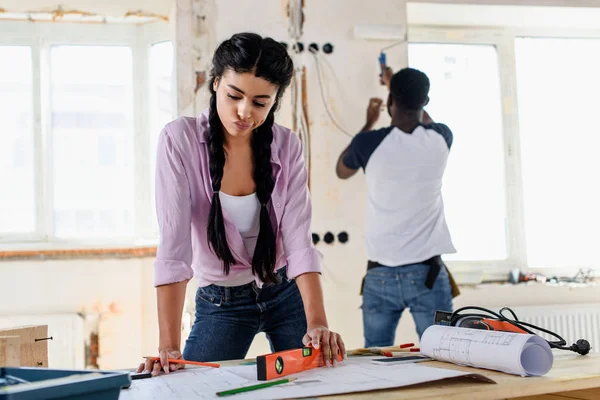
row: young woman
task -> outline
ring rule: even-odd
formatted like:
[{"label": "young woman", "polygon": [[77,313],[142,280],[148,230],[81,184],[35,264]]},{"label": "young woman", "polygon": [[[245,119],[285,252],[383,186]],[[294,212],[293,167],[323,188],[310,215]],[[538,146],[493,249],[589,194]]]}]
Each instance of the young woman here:
[{"label": "young woman", "polygon": [[[145,362],[137,371],[168,372],[180,368],[180,364],[169,364],[167,358],[180,358],[197,361],[211,361],[244,358],[256,334],[264,331],[274,352],[310,345],[322,348],[328,366],[337,364],[328,355],[346,352],[340,335],[329,330],[324,307],[320,276],[320,257],[311,240],[311,206],[300,140],[292,131],[274,123],[274,113],[293,74],[293,64],[284,46],[272,39],[249,33],[240,33],[223,42],[214,54],[209,88],[211,92],[210,107],[197,118],[182,117],[168,124],[161,134],[158,146],[156,181],[156,203],[160,232],[160,241],[155,266],[155,284],[157,288],[160,362]],[[195,321],[182,354],[180,350],[181,318],[187,281],[196,276],[198,284]]]}]

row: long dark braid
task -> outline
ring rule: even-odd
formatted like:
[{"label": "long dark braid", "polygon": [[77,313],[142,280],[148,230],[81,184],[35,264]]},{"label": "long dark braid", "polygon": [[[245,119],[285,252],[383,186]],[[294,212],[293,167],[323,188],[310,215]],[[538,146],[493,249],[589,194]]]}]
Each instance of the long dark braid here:
[{"label": "long dark braid", "polygon": [[261,205],[260,216],[260,228],[252,263],[252,269],[254,274],[258,276],[261,280],[267,282],[277,280],[274,274],[274,270],[276,259],[276,239],[271,222],[268,208],[274,186],[274,180],[272,175],[271,156],[271,146],[273,139],[273,133],[272,128],[274,121],[274,111],[272,108],[263,124],[257,128],[253,134],[251,142],[254,160],[254,178],[257,196]]},{"label": "long dark braid", "polygon": [[207,235],[214,252],[223,262],[223,270],[225,274],[229,274],[231,265],[237,263],[228,245],[219,193],[220,192],[225,162],[224,137],[222,130],[222,125],[217,112],[216,101],[216,94],[211,86],[211,94],[209,114],[209,122],[210,128],[208,140],[209,158],[209,166],[212,184],[213,194],[207,229]]},{"label": "long dark braid", "polygon": [[254,172],[253,176],[260,205],[260,227],[252,262],[252,272],[264,282],[274,282],[276,278],[274,273],[276,258],[276,239],[269,212],[271,196],[274,186],[271,163],[271,146],[273,139],[274,114],[285,89],[290,83],[293,73],[293,63],[284,46],[270,38],[264,38],[254,33],[239,33],[220,44],[214,55],[209,88],[211,92],[209,119],[210,128],[208,141],[210,170],[213,194],[207,229],[208,240],[214,253],[223,263],[223,272],[228,275],[231,267],[236,261],[228,245],[219,194],[226,157],[224,147],[224,136],[223,127],[217,112],[217,96],[213,84],[229,69],[237,73],[253,72],[256,77],[262,78],[278,86],[277,94],[273,105],[265,121],[252,133],[251,144],[253,154]]}]

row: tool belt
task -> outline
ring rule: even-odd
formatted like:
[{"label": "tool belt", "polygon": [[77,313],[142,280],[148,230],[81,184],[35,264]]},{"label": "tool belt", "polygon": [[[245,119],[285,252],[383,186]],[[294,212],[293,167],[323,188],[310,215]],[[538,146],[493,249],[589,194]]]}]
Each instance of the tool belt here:
[{"label": "tool belt", "polygon": [[[456,297],[461,293],[452,275],[444,263],[439,255],[431,258],[422,262],[421,263],[429,266],[429,270],[425,281],[425,285],[428,289],[432,289],[435,282],[441,270],[441,268],[445,268],[448,274],[452,292],[452,297]],[[368,261],[367,267],[367,271],[373,268],[380,267],[387,267],[374,261]],[[360,295],[364,294],[363,293],[364,286],[366,275],[364,276],[361,284]]]}]

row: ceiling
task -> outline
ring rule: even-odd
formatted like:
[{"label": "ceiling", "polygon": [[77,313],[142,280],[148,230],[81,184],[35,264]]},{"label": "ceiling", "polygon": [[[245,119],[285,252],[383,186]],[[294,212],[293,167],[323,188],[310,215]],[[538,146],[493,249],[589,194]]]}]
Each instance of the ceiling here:
[{"label": "ceiling", "polygon": [[63,11],[69,11],[74,10],[114,17],[121,17],[130,12],[140,10],[145,13],[167,16],[171,13],[171,9],[175,0],[104,0],[100,1],[96,0],[57,0],[56,3],[51,0],[0,0],[0,9],[4,9],[7,13],[17,13],[42,11],[49,12],[56,10],[60,5]]}]

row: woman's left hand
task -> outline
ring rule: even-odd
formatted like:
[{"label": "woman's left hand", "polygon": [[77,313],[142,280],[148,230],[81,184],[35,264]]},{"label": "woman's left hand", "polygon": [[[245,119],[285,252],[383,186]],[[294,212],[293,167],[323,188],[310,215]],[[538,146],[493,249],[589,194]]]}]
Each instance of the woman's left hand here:
[{"label": "woman's left hand", "polygon": [[336,366],[338,362],[337,354],[341,354],[344,360],[346,357],[346,351],[344,342],[339,334],[329,330],[326,326],[321,326],[309,327],[303,338],[303,342],[305,346],[312,345],[313,348],[317,349],[321,348],[325,364],[327,367]]}]

